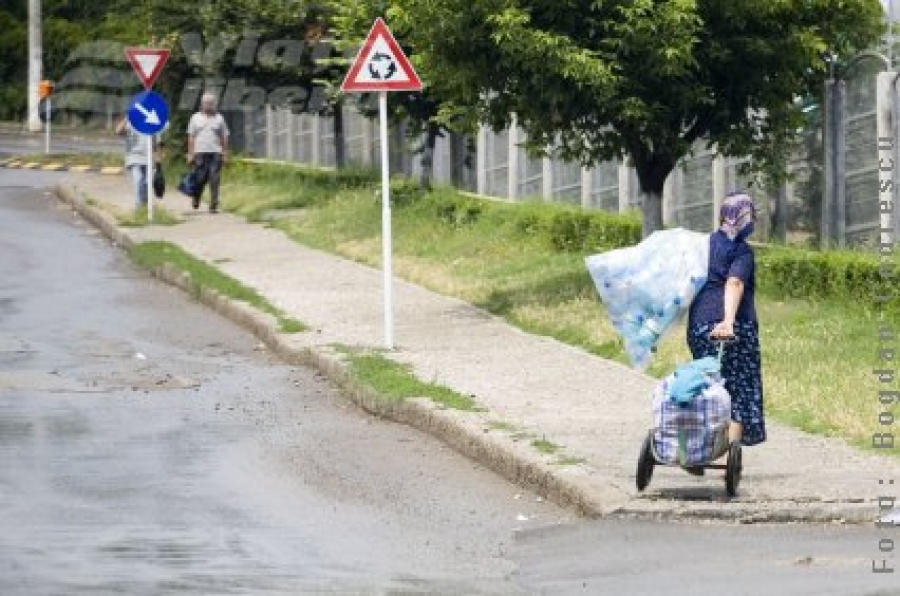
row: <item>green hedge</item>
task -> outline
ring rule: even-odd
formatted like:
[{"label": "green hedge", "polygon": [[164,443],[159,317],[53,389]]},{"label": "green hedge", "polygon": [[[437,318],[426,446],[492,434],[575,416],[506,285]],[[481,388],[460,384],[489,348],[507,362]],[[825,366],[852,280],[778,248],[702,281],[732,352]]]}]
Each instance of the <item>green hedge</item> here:
[{"label": "green hedge", "polygon": [[897,258],[886,259],[884,266],[877,255],[858,252],[844,251],[819,252],[796,248],[769,248],[758,252],[757,263],[757,280],[761,292],[776,298],[801,298],[814,300],[835,298],[860,302],[861,306],[875,305],[875,295],[888,295],[900,297],[900,278],[896,277]]},{"label": "green hedge", "polygon": [[546,230],[547,241],[554,250],[568,252],[595,252],[628,246],[638,243],[641,239],[642,226],[640,220],[632,216],[616,214],[602,211],[564,211],[551,215]]}]

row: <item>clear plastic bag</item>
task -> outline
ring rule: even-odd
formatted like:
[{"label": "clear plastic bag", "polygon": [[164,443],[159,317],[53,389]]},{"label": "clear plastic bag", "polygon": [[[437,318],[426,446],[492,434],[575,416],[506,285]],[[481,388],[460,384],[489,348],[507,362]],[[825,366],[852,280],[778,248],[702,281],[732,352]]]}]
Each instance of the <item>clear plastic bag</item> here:
[{"label": "clear plastic bag", "polygon": [[612,324],[621,335],[633,367],[643,370],[649,365],[652,353],[661,339],[676,320],[686,312],[696,294],[706,281],[708,273],[709,235],[678,228],[655,232],[635,246],[610,251],[586,258],[586,265],[602,300],[606,307]]}]

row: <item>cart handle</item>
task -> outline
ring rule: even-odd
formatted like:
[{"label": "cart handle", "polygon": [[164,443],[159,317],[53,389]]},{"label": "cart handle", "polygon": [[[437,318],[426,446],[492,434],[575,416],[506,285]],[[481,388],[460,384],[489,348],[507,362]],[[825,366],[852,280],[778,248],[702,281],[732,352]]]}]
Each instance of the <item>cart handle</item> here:
[{"label": "cart handle", "polygon": [[721,363],[725,345],[733,343],[737,341],[736,335],[732,335],[727,337],[714,337],[713,338],[711,334],[708,338],[711,342],[718,345],[718,350],[717,357],[719,362]]}]

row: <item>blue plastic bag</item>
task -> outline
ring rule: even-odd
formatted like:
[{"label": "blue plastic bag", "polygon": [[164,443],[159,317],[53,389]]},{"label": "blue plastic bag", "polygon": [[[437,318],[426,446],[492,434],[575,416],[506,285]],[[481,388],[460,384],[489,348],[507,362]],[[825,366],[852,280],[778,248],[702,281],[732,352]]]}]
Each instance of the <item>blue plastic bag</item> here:
[{"label": "blue plastic bag", "polygon": [[672,402],[682,405],[687,404],[703,391],[712,385],[714,380],[718,379],[721,367],[718,357],[708,356],[678,366],[671,376],[666,388],[666,394]]},{"label": "blue plastic bag", "polygon": [[635,368],[643,370],[648,366],[653,352],[661,339],[676,320],[686,312],[696,294],[705,283],[708,273],[709,240],[708,235],[679,228],[655,232],[637,245],[591,256],[586,259],[586,264],[599,295],[606,307],[612,324],[624,341],[626,350]]},{"label": "blue plastic bag", "polygon": [[192,170],[182,175],[182,176],[177,189],[182,193],[192,198],[196,196],[198,185],[197,175],[195,171]]}]

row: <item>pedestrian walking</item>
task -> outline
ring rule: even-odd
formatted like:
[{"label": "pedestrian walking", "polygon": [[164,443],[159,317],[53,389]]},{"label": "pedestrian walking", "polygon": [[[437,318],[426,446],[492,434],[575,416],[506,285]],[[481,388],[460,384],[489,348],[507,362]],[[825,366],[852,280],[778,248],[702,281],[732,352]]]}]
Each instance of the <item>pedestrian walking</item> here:
[{"label": "pedestrian walking", "polygon": [[[147,206],[148,197],[147,178],[147,142],[146,137],[136,131],[129,122],[126,114],[118,123],[115,130],[116,134],[125,137],[125,166],[132,180],[135,192],[135,210],[138,211]],[[159,146],[158,138],[153,136],[154,154]]]},{"label": "pedestrian walking", "polygon": [[720,210],[720,228],[710,234],[709,268],[707,281],[691,303],[687,328],[687,341],[694,359],[717,355],[718,347],[712,338],[735,338],[734,342],[725,347],[722,360],[722,375],[732,401],[732,419],[729,430],[729,439],[749,447],[766,441],[763,401],[763,388],[759,331],[755,302],[755,257],[753,249],[746,240],[753,233],[757,210],[752,198],[744,192],[730,193],[724,200]]},{"label": "pedestrian walking", "polygon": [[210,213],[218,213],[220,201],[219,193],[221,171],[226,161],[228,152],[229,130],[224,118],[218,111],[216,96],[210,93],[204,93],[201,99],[201,110],[191,116],[188,126],[188,142],[187,159],[197,176],[197,188],[191,204],[195,210],[199,208],[201,195],[208,183],[210,192]]}]

